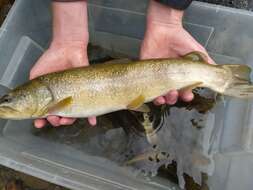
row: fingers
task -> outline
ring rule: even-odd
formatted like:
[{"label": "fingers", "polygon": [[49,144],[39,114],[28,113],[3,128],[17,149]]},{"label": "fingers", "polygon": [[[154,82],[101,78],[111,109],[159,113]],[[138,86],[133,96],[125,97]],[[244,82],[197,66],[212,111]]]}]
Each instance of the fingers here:
[{"label": "fingers", "polygon": [[209,55],[205,48],[199,43],[191,36],[189,34],[189,41],[190,39],[189,43],[186,44],[190,45],[186,48],[190,50],[187,51],[196,51],[203,52],[206,56],[206,60],[204,61],[206,61],[210,64],[217,64],[214,61]]},{"label": "fingers", "polygon": [[207,61],[209,64],[213,64],[216,65],[215,61],[210,57],[206,51],[205,50],[205,54],[207,55]]},{"label": "fingers", "polygon": [[51,125],[54,125],[52,126],[56,127],[60,126],[60,117],[54,116],[48,116],[47,119]]},{"label": "fingers", "polygon": [[154,104],[157,105],[161,105],[166,103],[166,101],[164,97],[162,96],[159,97],[154,100]]},{"label": "fingers", "polygon": [[[61,126],[62,125],[71,125],[77,120],[73,118],[67,118],[63,117],[63,118],[56,116],[48,116],[46,121],[46,119],[36,119],[34,122],[34,126],[39,129],[42,128],[46,125],[47,121],[48,119],[48,121],[52,126],[57,127]],[[89,116],[88,121],[91,126],[95,126],[97,123],[96,117],[90,117]]]},{"label": "fingers", "polygon": [[48,53],[48,49],[39,59],[33,67],[30,72],[29,78],[30,80],[42,75],[53,71],[51,71],[51,67],[48,67],[48,65],[52,65],[50,64],[54,63],[51,59],[50,53]]},{"label": "fingers", "polygon": [[215,61],[210,57],[208,55],[208,62],[209,64],[213,64],[216,65]]},{"label": "fingers", "polygon": [[77,119],[71,118],[61,118],[60,121],[60,125],[72,125],[76,120]]},{"label": "fingers", "polygon": [[95,126],[97,123],[96,117],[90,117],[89,116],[88,121],[91,126]]},{"label": "fingers", "polygon": [[174,90],[173,90],[169,92],[164,96],[161,96],[155,99],[154,102],[155,105],[161,105],[166,103],[167,104],[172,105],[176,103],[178,99],[178,95],[179,95],[178,91]]},{"label": "fingers", "polygon": [[[57,127],[61,125],[71,125],[77,120],[73,118],[62,118],[55,116],[50,116],[48,117],[47,118],[47,119],[51,125],[54,125],[52,126]],[[38,119],[34,121],[34,124],[36,128],[43,128],[46,124],[47,123],[46,119]]]},{"label": "fingers", "polygon": [[183,101],[188,102],[192,101],[194,97],[194,93],[193,95],[192,91],[181,91],[179,92],[175,90],[173,90],[169,92],[164,96],[161,96],[155,99],[154,102],[155,105],[161,105],[167,103],[165,104],[171,105],[175,104],[177,102],[178,98],[182,99]]},{"label": "fingers", "polygon": [[183,101],[188,102],[192,101],[194,97],[194,93],[193,95],[192,91],[180,91],[179,94],[179,96]]},{"label": "fingers", "polygon": [[206,50],[202,45],[198,44],[199,46],[199,47],[198,51],[203,52],[206,56],[206,60],[204,60],[210,64],[216,64],[212,58],[211,58]]},{"label": "fingers", "polygon": [[167,104],[172,105],[176,103],[178,99],[178,95],[179,95],[178,91],[174,90],[171,91],[165,95],[165,99]]},{"label": "fingers", "polygon": [[47,119],[51,125],[54,125],[52,126],[57,127],[63,125],[71,125],[77,120],[73,118],[64,118],[63,116],[63,118],[56,116],[50,116],[48,117],[47,118]]},{"label": "fingers", "polygon": [[46,125],[47,121],[44,119],[38,119],[34,121],[34,126],[39,129],[44,127]]}]

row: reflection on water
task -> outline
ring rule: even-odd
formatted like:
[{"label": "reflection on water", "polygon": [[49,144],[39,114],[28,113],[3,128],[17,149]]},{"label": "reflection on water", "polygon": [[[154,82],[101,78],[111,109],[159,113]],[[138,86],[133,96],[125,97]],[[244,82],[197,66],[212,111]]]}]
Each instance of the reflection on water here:
[{"label": "reflection on water", "polygon": [[[218,97],[213,92],[203,89],[197,89],[195,92],[195,98],[191,103],[179,102],[173,106],[156,106],[149,104],[152,113],[146,114],[130,111],[121,111],[98,117],[98,125],[94,127],[89,126],[86,120],[80,118],[74,125],[65,127],[55,128],[49,126],[43,129],[35,131],[35,135],[60,143],[69,145],[79,150],[92,155],[103,157],[115,162],[122,167],[129,167],[136,171],[141,175],[151,177],[157,175],[164,178],[167,178],[183,187],[186,181],[186,189],[208,189],[205,183],[207,174],[213,173],[214,165],[212,155],[214,150],[213,143],[219,130],[219,126],[216,121],[221,120],[224,107],[222,101],[217,101]],[[93,46],[97,55],[103,55],[94,62],[109,60],[114,56],[109,56],[105,51]],[[90,51],[89,54],[90,60],[93,55]],[[192,178],[196,181],[199,185],[193,182]]]}]

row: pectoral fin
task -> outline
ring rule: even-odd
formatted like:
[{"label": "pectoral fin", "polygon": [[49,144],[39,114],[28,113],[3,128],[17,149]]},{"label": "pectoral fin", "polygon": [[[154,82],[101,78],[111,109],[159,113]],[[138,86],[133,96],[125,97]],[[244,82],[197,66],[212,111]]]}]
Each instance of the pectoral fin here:
[{"label": "pectoral fin", "polygon": [[42,110],[39,115],[42,116],[46,115],[47,114],[53,113],[61,110],[71,105],[73,101],[73,98],[72,97],[68,97],[54,104],[49,105]]},{"label": "pectoral fin", "polygon": [[207,62],[208,58],[207,57],[204,53],[196,51],[192,52],[191,52],[183,56],[183,58],[193,61]]},{"label": "pectoral fin", "polygon": [[71,105],[73,101],[73,98],[72,97],[68,97],[64,99],[53,105],[48,108],[48,113],[52,113],[63,109]]},{"label": "pectoral fin", "polygon": [[186,91],[190,91],[196,88],[201,86],[203,83],[204,82],[197,82],[193,84],[185,87],[179,90]]},{"label": "pectoral fin", "polygon": [[145,99],[145,97],[141,95],[139,96],[130,103],[127,107],[127,109],[137,111],[147,113],[145,112],[150,112],[150,111],[149,107],[145,104],[144,105]]}]

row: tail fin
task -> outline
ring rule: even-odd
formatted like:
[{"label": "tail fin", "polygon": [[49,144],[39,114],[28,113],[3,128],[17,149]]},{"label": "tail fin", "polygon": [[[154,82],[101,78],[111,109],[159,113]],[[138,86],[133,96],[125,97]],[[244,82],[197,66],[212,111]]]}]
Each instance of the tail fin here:
[{"label": "tail fin", "polygon": [[230,84],[225,91],[224,94],[229,96],[241,98],[253,98],[253,85],[251,84],[250,77],[251,69],[249,66],[245,65],[224,65],[220,66],[227,70],[230,70],[232,74],[232,79]]}]

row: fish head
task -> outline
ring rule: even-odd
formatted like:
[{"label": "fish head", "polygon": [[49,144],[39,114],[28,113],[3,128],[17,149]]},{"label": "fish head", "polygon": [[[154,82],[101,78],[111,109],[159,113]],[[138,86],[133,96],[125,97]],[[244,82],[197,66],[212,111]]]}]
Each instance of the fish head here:
[{"label": "fish head", "polygon": [[46,95],[48,94],[48,90],[45,90],[44,86],[42,86],[33,81],[21,86],[20,86],[6,94],[0,98],[0,118],[7,119],[13,119],[17,120],[24,119],[29,119],[34,118],[38,115],[35,114],[48,102],[47,99]]}]

